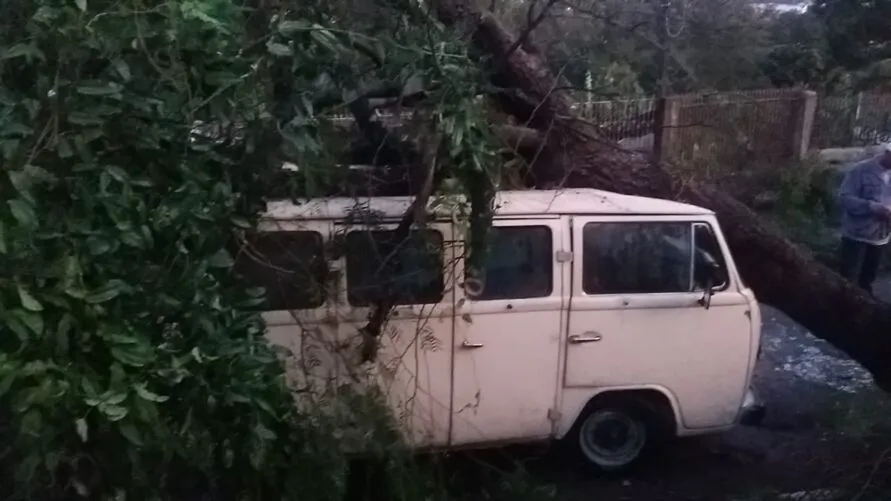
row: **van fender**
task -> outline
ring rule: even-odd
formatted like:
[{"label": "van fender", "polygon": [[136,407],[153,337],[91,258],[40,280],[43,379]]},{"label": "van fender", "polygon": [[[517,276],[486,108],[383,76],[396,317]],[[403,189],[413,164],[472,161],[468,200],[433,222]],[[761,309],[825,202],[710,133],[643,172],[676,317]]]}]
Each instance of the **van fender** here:
[{"label": "van fender", "polygon": [[589,405],[596,399],[608,395],[620,395],[625,394],[629,396],[650,394],[658,398],[663,398],[670,406],[676,435],[683,435],[684,429],[678,401],[671,391],[661,385],[638,385],[636,386],[626,386],[606,387],[593,389],[589,388],[563,388],[563,395],[560,416],[556,423],[554,438],[561,441],[568,434]]}]

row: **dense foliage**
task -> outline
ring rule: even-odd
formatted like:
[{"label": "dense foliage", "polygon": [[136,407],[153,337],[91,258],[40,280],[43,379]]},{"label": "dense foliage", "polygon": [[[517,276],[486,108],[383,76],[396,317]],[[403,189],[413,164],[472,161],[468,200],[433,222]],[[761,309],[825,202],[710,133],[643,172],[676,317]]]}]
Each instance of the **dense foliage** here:
[{"label": "dense foliage", "polygon": [[[427,89],[428,105],[421,110],[444,133],[415,139],[448,166],[449,189],[460,191],[491,174],[492,138],[477,102],[479,70],[441,28],[430,23],[416,7],[378,10],[379,17],[348,31],[350,20],[323,2],[288,12],[225,0],[139,0],[38,0],[3,2],[0,12],[0,334],[0,494],[3,498],[170,499],[210,492],[222,499],[334,499],[342,492],[344,448],[334,420],[296,410],[278,355],[262,338],[263,324],[255,310],[264,303],[263,290],[246,289],[230,269],[240,235],[251,226],[272,186],[291,196],[307,196],[336,183],[345,151],[328,115],[369,103],[364,94],[371,87],[397,88],[395,97]],[[354,30],[376,28],[375,21],[391,23],[386,35],[375,37]],[[286,159],[302,167],[287,179],[280,167]]]},{"label": "dense foliage", "polygon": [[[666,23],[668,74],[671,91],[676,93],[709,90],[727,91],[778,86],[801,86],[833,92],[842,92],[880,85],[888,76],[887,51],[888,2],[852,2],[845,0],[819,0],[806,12],[769,10],[756,6],[781,2],[752,2],[748,0],[668,0]],[[659,63],[663,49],[660,21],[662,2],[650,0],[522,0],[495,3],[516,30],[521,30],[543,10],[548,12],[532,37],[546,55],[554,70],[564,75],[578,88],[587,88],[586,75],[590,72],[594,77],[590,88],[597,97],[607,99],[638,94],[653,95],[661,78]]]}]

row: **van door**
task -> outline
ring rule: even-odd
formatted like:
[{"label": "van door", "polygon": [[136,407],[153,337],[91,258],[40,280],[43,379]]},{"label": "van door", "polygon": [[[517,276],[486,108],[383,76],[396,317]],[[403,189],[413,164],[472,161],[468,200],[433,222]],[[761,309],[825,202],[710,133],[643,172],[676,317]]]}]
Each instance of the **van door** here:
[{"label": "van door", "polygon": [[[342,254],[336,263],[343,276],[337,302],[339,352],[357,358],[361,353],[371,357],[369,376],[382,391],[393,413],[413,446],[442,446],[448,443],[453,333],[454,278],[454,243],[452,223],[437,222],[411,231],[408,239],[396,239],[395,224],[364,226],[352,224],[338,224],[335,229]],[[383,298],[394,297],[395,303],[378,340],[364,339],[359,331],[368,324],[372,308]],[[358,360],[349,365],[358,367]]]},{"label": "van door", "polygon": [[468,284],[456,290],[456,332],[454,348],[453,401],[451,440],[453,445],[549,437],[553,431],[549,411],[554,405],[559,382],[559,356],[568,298],[569,265],[558,261],[557,251],[569,249],[569,236],[558,218],[527,220],[496,220],[491,231],[485,267],[480,276],[481,289]]},{"label": "van door", "polygon": [[[696,223],[681,218],[609,217],[575,217],[572,224],[575,256],[573,267],[573,285],[567,345],[565,386],[578,388],[643,387],[659,388],[677,399],[684,428],[700,429],[730,425],[735,421],[747,387],[750,352],[751,321],[746,299],[731,278],[721,254],[721,246],[708,222]],[[717,264],[719,280],[712,280],[714,293],[710,298],[704,292],[708,263]]]}]

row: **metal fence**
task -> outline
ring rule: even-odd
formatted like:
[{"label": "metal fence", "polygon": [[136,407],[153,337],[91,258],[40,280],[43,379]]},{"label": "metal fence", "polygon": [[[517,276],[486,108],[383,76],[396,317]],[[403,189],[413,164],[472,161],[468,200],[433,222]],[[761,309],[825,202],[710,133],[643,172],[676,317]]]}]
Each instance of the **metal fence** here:
[{"label": "metal fence", "polygon": [[[819,149],[862,146],[891,141],[891,93],[875,92],[844,96],[817,96],[802,89],[767,89],[762,90],[675,95],[666,98],[666,111],[663,124],[663,156],[668,159],[700,166],[709,163],[726,167],[741,168],[750,163],[769,163],[797,157],[805,148]],[[652,150],[657,100],[652,97],[591,102],[582,91],[576,94],[577,104],[573,108],[578,115],[597,124],[603,136],[627,148],[645,152]],[[400,116],[382,113],[374,118],[391,125],[411,120],[411,114]],[[350,116],[335,117],[335,122],[351,123]]]},{"label": "metal fence", "polygon": [[[786,158],[794,154],[795,132],[804,95],[800,89],[768,89],[751,91],[675,95],[667,98],[663,137],[663,154],[665,158],[682,161],[709,162],[738,165],[761,160],[769,161]],[[580,104],[576,108],[581,115],[599,125],[605,137],[618,142],[623,146],[641,151],[652,151],[656,101],[653,97],[631,100],[615,100]]]},{"label": "metal fence", "polygon": [[602,133],[605,137],[614,141],[626,143],[633,142],[646,142],[647,136],[652,134],[654,127],[656,104],[656,98],[641,98],[604,101],[582,102],[574,108],[581,116],[599,125]]}]

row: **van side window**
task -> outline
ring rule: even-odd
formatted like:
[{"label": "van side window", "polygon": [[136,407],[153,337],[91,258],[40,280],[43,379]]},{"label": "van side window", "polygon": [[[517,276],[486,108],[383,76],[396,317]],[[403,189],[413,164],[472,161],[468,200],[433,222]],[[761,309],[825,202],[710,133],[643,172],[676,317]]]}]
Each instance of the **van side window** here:
[{"label": "van side window", "polygon": [[551,229],[545,226],[513,226],[509,227],[491,227],[490,243],[481,280],[483,285],[482,292],[474,296],[473,300],[488,300],[533,298],[550,296],[553,288],[553,246]]},{"label": "van side window", "polygon": [[438,231],[430,230],[411,231],[409,237],[397,242],[392,231],[353,231],[346,235],[346,260],[347,294],[349,303],[355,306],[366,306],[389,298],[396,304],[434,304],[440,302],[444,295],[443,258],[443,237]]},{"label": "van side window", "polygon": [[729,284],[729,276],[725,260],[716,236],[711,226],[704,223],[695,223],[694,228],[695,259],[694,264],[694,282],[696,290],[704,290],[710,279],[713,289],[725,289]]},{"label": "van side window", "polygon": [[246,244],[238,250],[234,268],[235,273],[242,276],[252,287],[263,287],[266,291],[267,302],[266,307],[269,311],[285,310],[310,309],[322,306],[325,300],[325,287],[328,269],[324,256],[322,235],[318,232],[306,231],[293,231],[291,232],[262,232],[249,235],[246,240]]},{"label": "van side window", "polygon": [[661,293],[688,292],[692,291],[693,254],[692,223],[667,222],[589,223],[583,229],[583,291],[589,294]]}]

